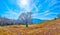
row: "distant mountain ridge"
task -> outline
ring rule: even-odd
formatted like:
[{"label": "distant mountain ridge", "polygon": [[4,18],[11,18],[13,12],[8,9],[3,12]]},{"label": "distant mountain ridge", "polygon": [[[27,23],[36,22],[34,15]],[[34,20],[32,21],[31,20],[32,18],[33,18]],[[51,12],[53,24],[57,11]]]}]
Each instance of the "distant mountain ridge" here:
[{"label": "distant mountain ridge", "polygon": [[12,20],[7,18],[1,17],[0,18],[0,25],[5,25],[3,24],[7,25],[11,25],[19,23],[15,21],[17,20]]},{"label": "distant mountain ridge", "polygon": [[[20,20],[19,19],[15,20],[14,20],[2,17],[0,17],[0,24],[7,24],[5,23],[12,24],[22,24],[24,22]],[[45,20],[36,19],[32,19],[32,23],[35,24],[37,24],[41,22],[44,22]]]},{"label": "distant mountain ridge", "polygon": [[42,23],[40,22],[45,22],[46,20],[34,19],[32,19],[32,23],[35,24]]}]

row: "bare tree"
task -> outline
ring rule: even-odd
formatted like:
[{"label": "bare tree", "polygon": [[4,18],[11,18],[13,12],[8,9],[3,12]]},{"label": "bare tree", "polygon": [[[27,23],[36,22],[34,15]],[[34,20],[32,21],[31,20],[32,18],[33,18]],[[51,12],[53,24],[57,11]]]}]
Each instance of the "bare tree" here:
[{"label": "bare tree", "polygon": [[25,23],[27,28],[29,23],[30,25],[31,23],[32,15],[31,17],[32,13],[30,12],[26,12],[28,13],[21,13],[21,16],[20,14],[19,19],[23,21],[24,25]]}]

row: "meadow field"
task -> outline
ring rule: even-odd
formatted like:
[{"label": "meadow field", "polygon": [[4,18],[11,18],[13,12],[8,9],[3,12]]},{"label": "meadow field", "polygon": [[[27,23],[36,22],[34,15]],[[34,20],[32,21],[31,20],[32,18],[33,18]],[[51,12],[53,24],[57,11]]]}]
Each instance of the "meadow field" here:
[{"label": "meadow field", "polygon": [[46,21],[48,22],[41,22],[43,23],[29,25],[29,27],[27,27],[24,25],[16,25],[4,26],[0,26],[0,35],[60,35],[60,19],[55,19],[57,20]]}]

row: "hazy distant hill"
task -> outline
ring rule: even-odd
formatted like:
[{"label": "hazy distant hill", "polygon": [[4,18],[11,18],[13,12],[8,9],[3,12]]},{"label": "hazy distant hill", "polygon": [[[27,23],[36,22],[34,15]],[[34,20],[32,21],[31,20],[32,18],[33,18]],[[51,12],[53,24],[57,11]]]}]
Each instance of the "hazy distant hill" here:
[{"label": "hazy distant hill", "polygon": [[19,23],[15,21],[17,20],[12,20],[7,18],[1,17],[0,18],[0,25],[8,25],[6,24],[10,25],[8,24],[14,24]]},{"label": "hazy distant hill", "polygon": [[[7,19],[9,18],[0,17],[0,24],[23,24],[24,22],[24,21],[17,19],[18,20]],[[33,22],[30,24],[37,24],[43,22],[47,21],[46,20],[34,19],[33,18],[31,22]]]},{"label": "hazy distant hill", "polygon": [[47,21],[46,20],[34,19],[32,19],[32,23],[37,24],[43,22]]}]

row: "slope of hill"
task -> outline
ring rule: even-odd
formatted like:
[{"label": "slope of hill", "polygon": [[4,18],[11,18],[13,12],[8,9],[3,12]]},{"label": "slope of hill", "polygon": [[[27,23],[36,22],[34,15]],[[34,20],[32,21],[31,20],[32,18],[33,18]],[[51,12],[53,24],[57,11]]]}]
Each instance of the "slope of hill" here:
[{"label": "slope of hill", "polygon": [[43,22],[39,24],[28,25],[30,26],[27,28],[26,29],[25,25],[16,25],[8,26],[4,26],[0,27],[0,35],[60,35],[60,19],[55,19],[57,20],[46,21],[48,22]]}]

